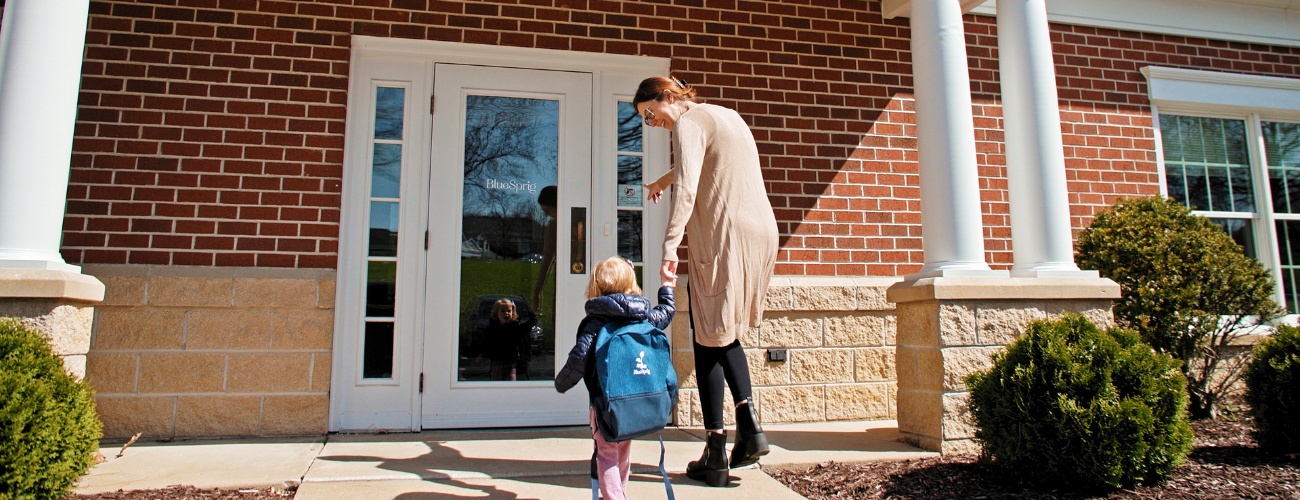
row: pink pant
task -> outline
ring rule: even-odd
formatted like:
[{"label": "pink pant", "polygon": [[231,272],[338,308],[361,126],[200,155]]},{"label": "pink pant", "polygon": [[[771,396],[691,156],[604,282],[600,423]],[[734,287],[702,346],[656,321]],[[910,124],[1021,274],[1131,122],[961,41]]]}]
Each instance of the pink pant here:
[{"label": "pink pant", "polygon": [[604,500],[625,500],[630,471],[630,462],[631,440],[618,443],[610,443],[605,441],[598,427],[595,411],[593,407],[590,411],[590,424],[595,445],[599,489]]}]

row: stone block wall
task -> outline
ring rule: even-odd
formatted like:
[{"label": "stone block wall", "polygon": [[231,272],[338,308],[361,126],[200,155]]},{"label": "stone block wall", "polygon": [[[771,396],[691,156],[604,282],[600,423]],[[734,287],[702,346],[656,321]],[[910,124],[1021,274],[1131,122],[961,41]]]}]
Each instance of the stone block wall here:
[{"label": "stone block wall", "polygon": [[[968,374],[990,368],[993,355],[1020,336],[1030,322],[1041,319],[1056,319],[1066,313],[1079,313],[1103,329],[1113,324],[1112,300],[1119,298],[1119,288],[1112,281],[1096,278],[935,278],[900,284],[897,288],[910,287],[896,293],[898,330],[896,354],[898,385],[896,400],[900,441],[947,454],[979,451],[974,439],[975,427],[968,409],[969,393],[963,381]],[[918,288],[928,294],[918,298]]]},{"label": "stone block wall", "polygon": [[35,299],[0,299],[0,318],[6,317],[15,318],[27,326],[35,329],[47,337],[55,354],[62,358],[66,370],[79,379],[85,375],[87,350],[90,342],[92,320],[94,312],[93,303],[59,300]]},{"label": "stone block wall", "polygon": [[87,378],[97,391],[96,402],[107,438],[124,438],[142,431],[146,438],[323,434],[327,429],[334,299],[334,272],[327,270],[124,265],[120,266],[84,266],[83,271],[100,279],[106,286],[105,300],[95,308],[92,342],[87,361]]},{"label": "stone block wall", "polygon": [[54,353],[62,359],[65,369],[76,378],[85,376],[95,304],[104,297],[104,285],[92,277],[68,271],[27,269],[0,269],[0,318],[12,318],[39,332],[47,338]]},{"label": "stone block wall", "polygon": [[[894,350],[896,327],[894,305],[885,300],[885,291],[898,278],[804,277],[775,277],[769,287],[764,318],[760,327],[750,329],[741,339],[750,367],[754,398],[761,420],[766,423],[841,420],[871,420],[896,418]],[[679,286],[678,314],[672,325],[674,360],[681,388],[675,423],[684,426],[698,426],[704,424],[694,372],[693,344],[688,319],[689,300],[684,286]],[[768,362],[767,349],[786,349],[787,362]],[[728,425],[734,424],[733,404],[729,391],[725,397],[725,418]]]}]

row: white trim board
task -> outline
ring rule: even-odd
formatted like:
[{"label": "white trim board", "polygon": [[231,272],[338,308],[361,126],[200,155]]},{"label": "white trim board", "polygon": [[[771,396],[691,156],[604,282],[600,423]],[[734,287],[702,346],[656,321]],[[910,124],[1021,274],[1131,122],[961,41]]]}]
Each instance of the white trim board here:
[{"label": "white trim board", "polygon": [[[1300,46],[1300,2],[1291,0],[1047,0],[1048,20],[1058,23],[1231,41],[1287,46]],[[996,1],[989,0],[969,13],[996,16]]]},{"label": "white trim board", "polygon": [[[882,0],[882,11],[884,19],[892,19],[896,17],[910,17],[912,0]],[[963,14],[971,12],[971,10],[981,5],[985,0],[959,0]]]},{"label": "white trim board", "polygon": [[1292,120],[1300,119],[1300,79],[1260,76],[1153,66],[1139,69],[1148,81],[1148,94],[1152,104],[1165,112],[1177,111],[1219,114],[1227,112],[1238,114],[1258,113],[1265,118]]},{"label": "white trim board", "polygon": [[[633,56],[549,49],[527,48],[436,41],[401,39],[355,35],[351,37],[353,51],[369,57],[408,58],[434,61],[439,62],[493,66],[592,72],[621,72],[667,74],[672,59],[647,56]],[[529,61],[525,66],[521,61]]]}]

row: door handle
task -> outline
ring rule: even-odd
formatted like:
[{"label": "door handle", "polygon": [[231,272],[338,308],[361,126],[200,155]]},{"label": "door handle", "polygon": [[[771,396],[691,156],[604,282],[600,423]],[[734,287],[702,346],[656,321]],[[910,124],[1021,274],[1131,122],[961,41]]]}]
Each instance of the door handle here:
[{"label": "door handle", "polygon": [[571,258],[570,271],[571,274],[585,274],[586,270],[586,219],[587,211],[586,207],[571,207],[571,249],[570,254]]}]

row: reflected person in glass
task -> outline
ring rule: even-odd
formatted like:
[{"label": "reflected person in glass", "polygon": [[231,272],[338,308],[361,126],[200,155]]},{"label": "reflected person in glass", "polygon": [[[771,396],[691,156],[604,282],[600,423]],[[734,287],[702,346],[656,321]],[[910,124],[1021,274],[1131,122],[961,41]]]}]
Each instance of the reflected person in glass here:
[{"label": "reflected person in glass", "polygon": [[[671,130],[674,164],[671,177],[673,195],[662,251],[661,276],[665,285],[676,285],[678,248],[685,234],[691,235],[687,250],[689,274],[689,318],[694,331],[694,357],[705,426],[709,433],[702,459],[688,464],[687,473],[690,478],[729,477],[716,472],[756,463],[769,449],[752,404],[748,364],[739,337],[749,328],[758,327],[763,315],[765,293],[773,273],[778,247],[778,233],[774,214],[765,190],[756,143],[746,122],[734,110],[695,101],[696,90],[676,78],[654,77],[642,81],[632,101],[648,126]],[[725,449],[726,437],[723,421],[723,385],[725,380],[736,403],[737,438],[728,462]],[[656,184],[648,191],[655,201],[662,191]]]},{"label": "reflected person in glass", "polygon": [[557,243],[557,186],[547,186],[541,189],[537,200],[538,204],[548,218],[545,228],[545,239],[542,256],[542,260],[534,286],[531,303],[535,314],[541,314],[548,309],[542,301],[546,283],[550,274],[555,266]]},{"label": "reflected person in glass", "polygon": [[515,303],[508,299],[500,299],[494,303],[492,314],[484,335],[484,345],[481,352],[490,359],[490,379],[494,381],[514,381],[518,379],[517,363],[531,354],[530,332],[536,321],[536,316],[534,315],[520,322]]}]

